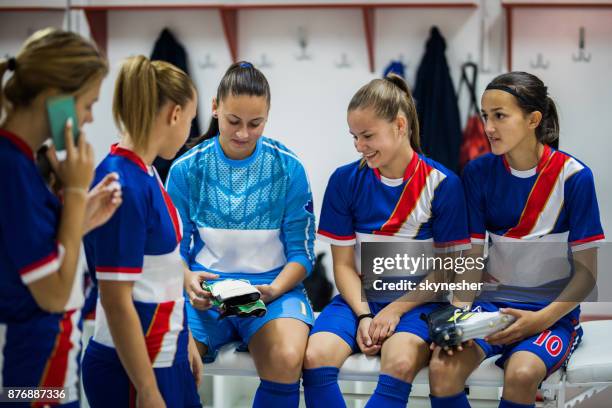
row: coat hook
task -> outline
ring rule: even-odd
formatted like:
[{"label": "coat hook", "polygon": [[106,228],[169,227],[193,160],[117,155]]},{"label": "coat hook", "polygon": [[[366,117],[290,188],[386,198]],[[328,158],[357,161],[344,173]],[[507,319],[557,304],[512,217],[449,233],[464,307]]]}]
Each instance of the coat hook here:
[{"label": "coat hook", "polygon": [[202,69],[215,68],[216,66],[216,64],[212,62],[212,60],[210,54],[207,53],[205,56],[204,61],[198,63],[199,68]]},{"label": "coat hook", "polygon": [[348,60],[347,55],[346,53],[342,53],[340,62],[339,62],[335,64],[337,68],[350,68],[351,66],[351,65]]},{"label": "coat hook", "polygon": [[310,60],[311,56],[306,52],[306,50],[308,46],[308,42],[307,33],[304,27],[300,26],[299,28],[298,26],[298,43],[301,50],[300,54],[296,56],[296,59],[301,61],[306,60]]},{"label": "coat hook", "polygon": [[543,57],[541,53],[538,53],[536,62],[537,63],[531,62],[530,63],[531,68],[536,69],[548,69],[549,65],[550,65],[549,61],[545,62],[543,61]]},{"label": "coat hook", "polygon": [[591,54],[589,53],[587,54],[585,50],[585,28],[580,26],[579,31],[579,46],[578,55],[574,54],[573,55],[572,57],[574,61],[579,62],[583,61],[584,62],[590,62],[591,58]]}]

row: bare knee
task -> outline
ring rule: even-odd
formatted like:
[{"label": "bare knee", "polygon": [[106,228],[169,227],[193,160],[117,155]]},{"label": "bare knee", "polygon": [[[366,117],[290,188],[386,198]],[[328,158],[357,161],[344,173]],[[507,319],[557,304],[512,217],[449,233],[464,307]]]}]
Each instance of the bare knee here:
[{"label": "bare knee", "polygon": [[504,376],[504,387],[522,391],[525,392],[528,390],[533,392],[534,396],[540,383],[544,378],[545,374],[539,368],[532,365],[511,365],[506,368]]},{"label": "bare knee", "polygon": [[408,355],[399,355],[389,361],[385,361],[381,366],[381,371],[384,373],[407,382],[412,382],[414,378],[423,366],[410,354]]},{"label": "bare knee", "polygon": [[309,369],[321,367],[326,366],[330,366],[334,365],[334,355],[331,349],[319,343],[309,342],[306,351],[304,358],[304,368]]},{"label": "bare knee", "polygon": [[295,372],[299,373],[301,371],[304,358],[304,350],[296,347],[290,344],[283,344],[272,348],[274,356],[272,360],[277,369],[293,373]]}]

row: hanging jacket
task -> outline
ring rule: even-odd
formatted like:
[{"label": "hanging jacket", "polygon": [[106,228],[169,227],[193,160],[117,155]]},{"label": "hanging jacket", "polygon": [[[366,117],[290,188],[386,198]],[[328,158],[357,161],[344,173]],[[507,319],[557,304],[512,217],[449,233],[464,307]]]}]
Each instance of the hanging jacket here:
[{"label": "hanging jacket", "polygon": [[[462,71],[457,93],[457,98],[459,99],[463,87],[467,88],[470,104],[468,110],[468,118],[466,122],[466,126],[463,132],[463,138],[460,150],[460,170],[462,170],[468,162],[486,153],[490,152],[490,144],[486,135],[483,122],[480,115],[476,89],[478,72],[478,66],[472,62],[468,62],[462,65]],[[472,69],[472,76],[470,80],[468,73],[468,69]]]},{"label": "hanging jacket", "polygon": [[459,148],[462,140],[459,112],[455,90],[445,55],[446,43],[435,25],[431,30],[429,39],[426,44],[426,49],[417,73],[413,95],[415,99],[420,122],[421,136],[421,147],[425,154],[454,172],[458,172],[459,154]]},{"label": "hanging jacket", "polygon": [[[180,44],[171,32],[166,28],[164,28],[155,43],[150,60],[160,60],[168,62],[179,68],[189,75],[187,54],[184,47]],[[156,168],[162,181],[165,182],[166,177],[173,160],[167,160],[157,157],[153,164]],[[188,141],[192,138],[199,136],[201,133],[197,114],[192,123],[191,129]],[[175,159],[184,153],[187,149],[184,145],[176,155]]]}]

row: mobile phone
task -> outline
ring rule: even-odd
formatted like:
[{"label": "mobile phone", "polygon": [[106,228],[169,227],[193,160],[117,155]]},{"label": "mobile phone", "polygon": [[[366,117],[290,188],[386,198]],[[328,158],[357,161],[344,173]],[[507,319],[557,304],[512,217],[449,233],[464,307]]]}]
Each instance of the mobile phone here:
[{"label": "mobile phone", "polygon": [[75,145],[77,144],[79,134],[78,123],[76,112],[74,96],[64,95],[47,98],[46,105],[49,123],[53,143],[56,151],[60,151],[65,150],[65,128],[68,118],[72,118],[72,134]]}]

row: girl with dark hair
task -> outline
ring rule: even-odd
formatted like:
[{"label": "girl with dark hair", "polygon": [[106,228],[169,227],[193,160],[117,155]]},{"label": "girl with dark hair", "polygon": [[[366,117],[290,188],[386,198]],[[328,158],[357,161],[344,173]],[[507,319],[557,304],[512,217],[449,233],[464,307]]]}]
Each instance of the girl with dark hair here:
[{"label": "girl with dark hair", "polygon": [[[463,181],[468,205],[469,227],[474,252],[483,253],[487,233],[492,244],[488,249],[487,278],[498,287],[492,294],[482,293],[475,303],[486,311],[500,311],[514,316],[517,320],[507,328],[451,356],[437,349],[430,363],[431,407],[470,407],[464,391],[466,378],[485,358],[500,355],[496,364],[504,370],[504,387],[500,408],[523,408],[534,407],[538,386],[546,377],[565,365],[582,336],[579,320],[579,303],[589,291],[596,275],[596,249],[593,244],[604,239],[600,221],[593,176],[588,166],[568,154],[550,147],[559,137],[559,123],[555,103],[548,95],[546,86],[536,76],[523,72],[513,72],[496,77],[487,87],[482,97],[482,113],[492,152],[469,163],[464,170]],[[541,293],[550,293],[547,300]]]},{"label": "girl with dark hair", "polygon": [[[421,257],[424,249],[432,257],[434,252],[450,254],[469,247],[466,210],[460,179],[445,167],[421,154],[419,144],[419,126],[414,101],[407,85],[401,77],[390,73],[385,79],[375,79],[361,88],[353,97],[348,108],[348,124],[357,150],[362,156],[361,160],[340,167],[331,176],[325,194],[317,237],[331,244],[336,284],[340,292],[317,318],[308,343],[303,376],[305,398],[307,407],[344,407],[345,403],[338,385],[339,368],[352,353],[361,352],[367,355],[381,354],[381,371],[377,386],[366,407],[406,407],[411,389],[411,383],[419,371],[428,364],[430,355],[427,325],[419,316],[440,308],[440,303],[423,304],[427,297],[414,292],[392,301],[386,296],[365,298],[362,287],[361,264],[361,244],[369,242],[410,243],[401,248],[415,257]],[[428,272],[425,268],[414,272],[414,284],[424,279]]]},{"label": "girl with dark hair", "polygon": [[[209,132],[199,140],[197,145],[177,160],[168,173],[167,188],[181,216],[184,232],[180,252],[187,269],[185,290],[190,302],[187,306],[189,324],[201,354],[206,361],[212,361],[222,345],[238,340],[247,346],[255,362],[261,381],[253,403],[254,407],[297,407],[299,400],[299,381],[309,329],[313,322],[313,313],[301,282],[311,272],[314,261],[314,219],[311,193],[305,170],[296,155],[279,142],[262,136],[270,107],[270,89],[264,75],[247,61],[231,65],[221,80],[213,104],[213,118]],[[202,280],[211,278],[247,280],[258,288],[267,307],[267,313],[262,317],[242,317],[230,316],[219,320],[219,311],[210,307],[209,293],[201,289]]]}]

